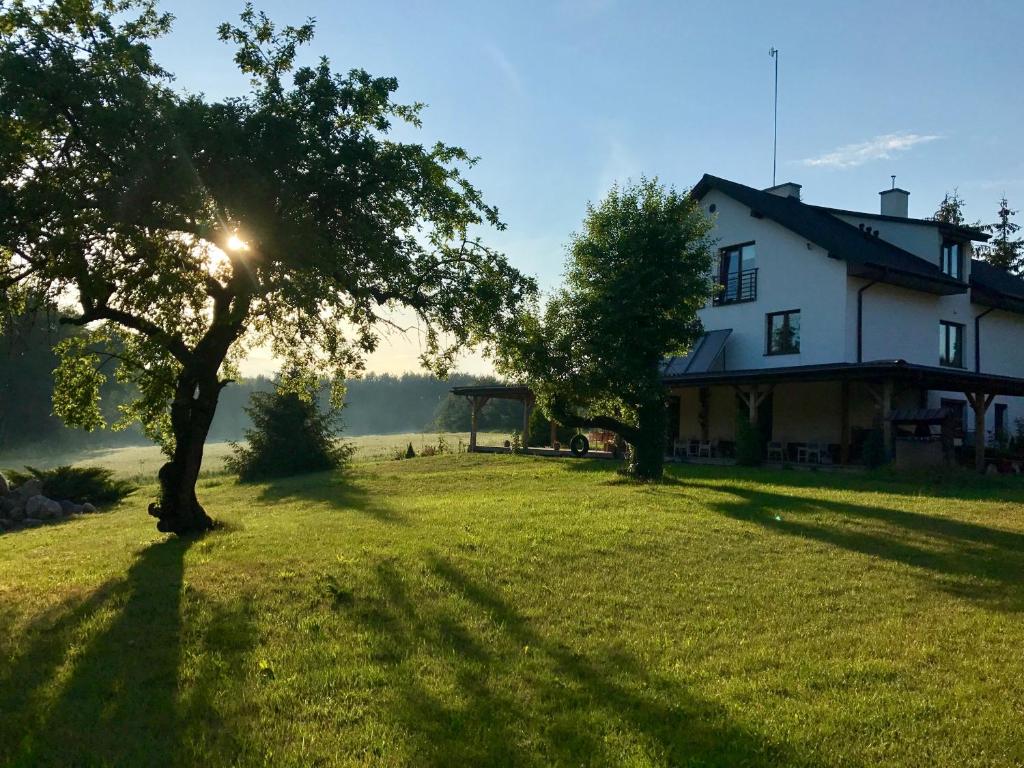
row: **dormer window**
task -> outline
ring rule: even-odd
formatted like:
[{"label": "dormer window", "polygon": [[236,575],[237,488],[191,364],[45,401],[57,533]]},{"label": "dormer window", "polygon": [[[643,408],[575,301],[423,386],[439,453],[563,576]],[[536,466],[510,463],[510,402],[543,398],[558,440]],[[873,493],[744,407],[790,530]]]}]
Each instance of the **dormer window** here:
[{"label": "dormer window", "polygon": [[941,253],[941,268],[943,273],[953,278],[958,280],[962,279],[963,273],[963,251],[962,244],[956,241],[944,241]]}]

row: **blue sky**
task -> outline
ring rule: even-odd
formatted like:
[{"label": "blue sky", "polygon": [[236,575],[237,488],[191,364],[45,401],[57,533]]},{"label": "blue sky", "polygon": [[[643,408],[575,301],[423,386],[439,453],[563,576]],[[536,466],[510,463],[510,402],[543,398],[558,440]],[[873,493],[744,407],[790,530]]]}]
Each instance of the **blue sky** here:
[{"label": "blue sky", "polygon": [[[647,174],[685,189],[706,171],[761,188],[771,184],[773,47],[780,49],[778,181],[801,182],[806,202],[877,212],[879,191],[890,186],[890,173],[910,193],[910,215],[930,216],[945,191],[958,187],[970,219],[992,220],[1001,194],[1024,209],[1024,156],[1018,136],[1024,117],[1017,81],[1024,68],[1024,2],[617,2],[613,0],[564,0],[552,2],[284,2],[266,0],[256,5],[284,24],[316,17],[318,32],[306,59],[326,53],[337,70],[359,67],[400,80],[399,99],[427,103],[420,141],[442,138],[482,157],[470,175],[509,226],[489,240],[548,288],[559,282],[565,239],[579,224],[587,201],[600,197],[614,181]],[[243,91],[247,81],[233,70],[230,47],[216,40],[216,23],[236,17],[242,2],[170,0],[162,4],[177,17],[174,33],[156,45],[159,61],[176,74],[179,86],[217,98]],[[372,359],[371,367],[396,371],[413,367],[413,349]],[[482,369],[480,361],[467,359],[467,368]]]}]

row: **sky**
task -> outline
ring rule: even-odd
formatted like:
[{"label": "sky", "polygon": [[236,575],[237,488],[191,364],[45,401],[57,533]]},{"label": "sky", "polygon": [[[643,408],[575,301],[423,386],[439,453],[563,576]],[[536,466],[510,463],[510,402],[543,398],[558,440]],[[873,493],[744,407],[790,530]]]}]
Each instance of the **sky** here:
[{"label": "sky", "polygon": [[[423,129],[401,133],[402,140],[456,143],[481,158],[469,176],[499,210],[508,230],[488,233],[486,240],[548,291],[560,283],[566,241],[584,217],[587,202],[601,198],[614,182],[653,176],[684,190],[707,172],[762,189],[772,184],[774,62],[768,48],[779,52],[777,182],[800,182],[805,202],[876,212],[879,192],[895,183],[910,192],[910,216],[931,216],[945,192],[956,189],[965,200],[968,221],[992,222],[1001,195],[1024,208],[1024,152],[1019,138],[1024,112],[1017,81],[1024,68],[1024,2],[752,2],[628,2],[613,0],[554,0],[550,2],[265,0],[255,5],[283,25],[315,17],[318,32],[300,62],[327,55],[338,72],[357,67],[399,79],[398,101],[426,103]],[[174,32],[154,45],[158,60],[175,75],[178,87],[216,99],[245,92],[248,80],[233,67],[231,47],[216,40],[217,23],[238,18],[241,0],[165,0],[161,6],[176,16]],[[416,369],[420,340],[414,335],[389,337],[367,363],[370,370],[395,373]],[[255,353],[244,367],[246,373],[268,372],[275,366],[268,354]],[[459,365],[468,372],[487,372],[490,364],[471,353]]]}]

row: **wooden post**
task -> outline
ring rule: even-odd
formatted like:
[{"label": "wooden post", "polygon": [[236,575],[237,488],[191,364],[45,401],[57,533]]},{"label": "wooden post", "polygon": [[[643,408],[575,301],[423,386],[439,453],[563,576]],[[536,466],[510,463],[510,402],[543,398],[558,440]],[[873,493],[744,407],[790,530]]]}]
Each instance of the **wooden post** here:
[{"label": "wooden post", "polygon": [[887,379],[883,382],[882,393],[882,420],[883,440],[886,456],[888,460],[892,460],[894,455],[893,451],[894,447],[893,432],[891,420],[892,411],[893,389],[893,380]]},{"label": "wooden post", "polygon": [[699,409],[698,419],[701,433],[700,439],[706,442],[710,440],[710,389],[707,387],[700,387],[698,391]]},{"label": "wooden post", "polygon": [[985,415],[995,396],[990,394],[986,396],[983,392],[972,393],[964,392],[974,412],[975,428],[974,436],[975,456],[975,468],[980,473],[985,473]]},{"label": "wooden post", "polygon": [[475,452],[477,447],[478,416],[480,411],[487,402],[489,398],[480,396],[473,396],[469,398],[471,406],[471,426],[469,447],[467,452]]},{"label": "wooden post", "polygon": [[850,391],[850,384],[849,380],[845,379],[841,382],[841,420],[840,451],[840,464],[845,465],[849,463],[850,457],[850,415],[849,411]]},{"label": "wooden post", "polygon": [[553,449],[557,440],[557,424],[554,420],[550,420],[550,445]]},{"label": "wooden post", "polygon": [[529,424],[530,414],[532,410],[532,400],[528,397],[523,399],[523,416],[521,438],[522,446],[524,449],[527,447],[529,430]]}]

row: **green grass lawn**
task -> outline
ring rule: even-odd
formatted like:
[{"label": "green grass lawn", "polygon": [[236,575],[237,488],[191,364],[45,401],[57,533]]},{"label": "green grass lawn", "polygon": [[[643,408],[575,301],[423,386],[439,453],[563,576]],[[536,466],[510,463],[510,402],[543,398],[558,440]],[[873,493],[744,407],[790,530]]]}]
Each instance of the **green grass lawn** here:
[{"label": "green grass lawn", "polygon": [[357,465],[346,481],[323,474],[247,488],[224,476],[204,479],[200,496],[225,527],[195,542],[159,536],[144,511],[149,487],[112,512],[0,537],[0,764],[19,765],[718,766],[984,766],[1024,764],[1024,485],[999,478],[930,485],[859,475],[682,467],[661,485],[637,485],[618,479],[610,462],[465,455]]},{"label": "green grass lawn", "polygon": [[[156,445],[101,449],[58,451],[40,449],[23,449],[0,453],[0,468],[20,469],[27,465],[39,468],[49,468],[64,464],[79,466],[102,466],[113,470],[118,476],[145,481],[152,478],[166,459]],[[439,437],[443,437],[452,451],[464,450],[469,442],[469,433],[443,433],[421,432],[383,435],[344,436],[343,440],[354,445],[353,461],[358,462],[377,461],[393,457],[396,450],[403,450],[411,443],[417,453],[426,445],[437,445]],[[225,458],[231,454],[231,445],[226,442],[207,443],[204,453],[203,474],[209,475],[223,472]],[[501,445],[508,436],[502,433],[484,433],[477,435],[480,445]]]}]

